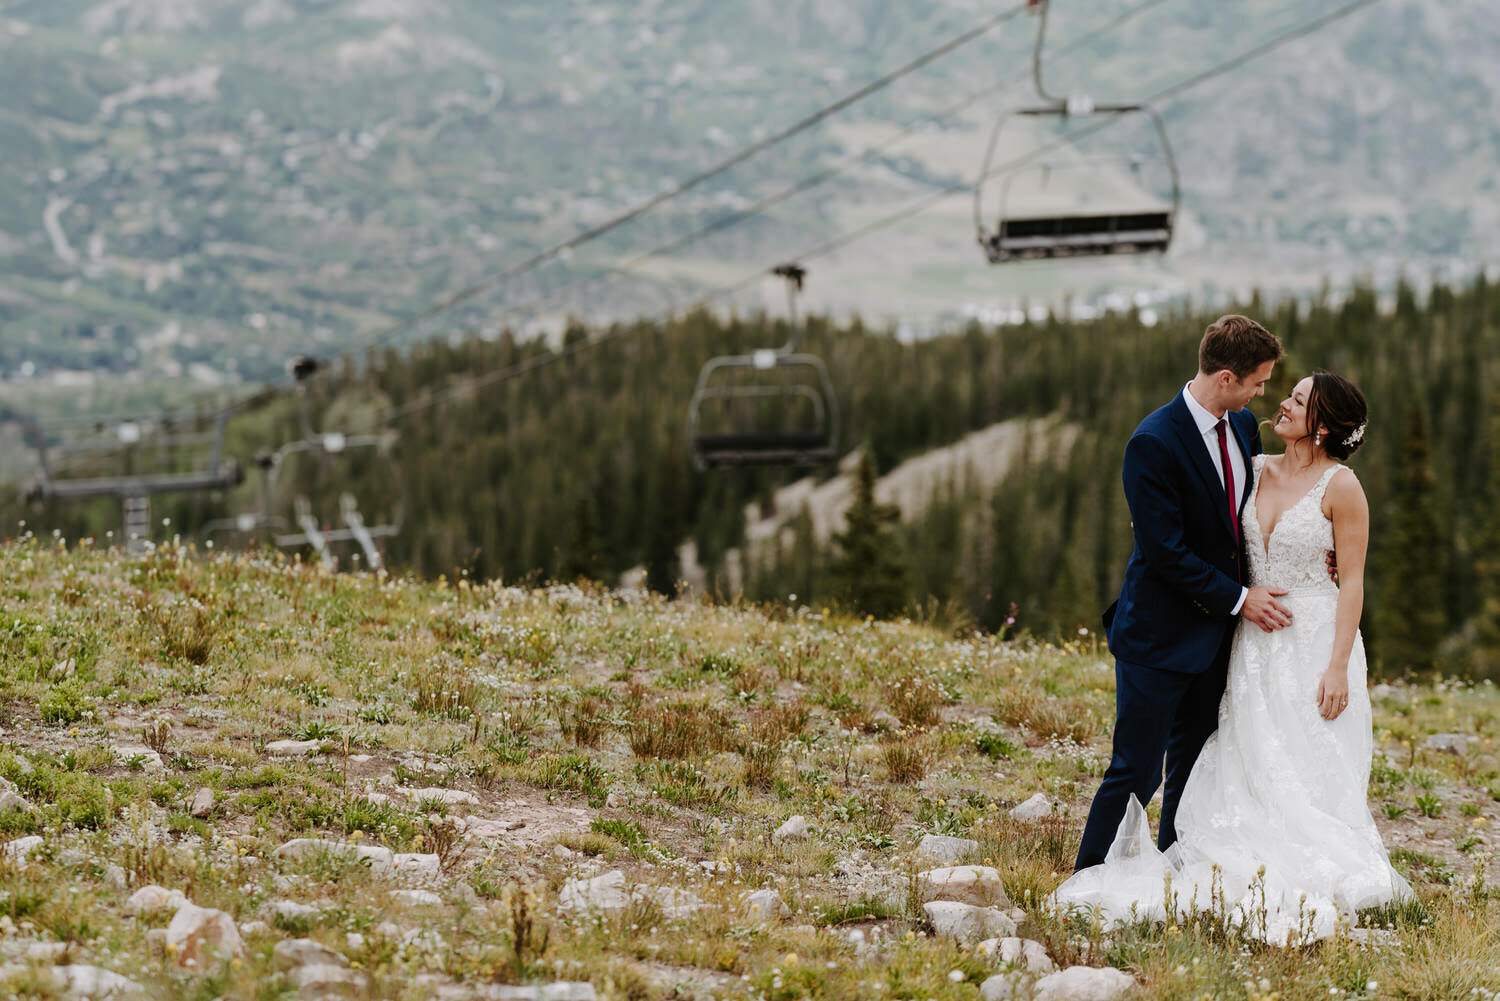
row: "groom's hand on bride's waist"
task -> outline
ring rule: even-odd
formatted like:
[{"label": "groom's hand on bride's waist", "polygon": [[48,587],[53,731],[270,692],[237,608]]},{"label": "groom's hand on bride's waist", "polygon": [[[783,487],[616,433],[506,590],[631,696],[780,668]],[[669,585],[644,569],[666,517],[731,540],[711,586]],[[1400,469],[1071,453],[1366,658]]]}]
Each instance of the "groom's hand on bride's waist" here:
[{"label": "groom's hand on bride's waist", "polygon": [[1250,589],[1240,609],[1240,615],[1266,632],[1271,632],[1288,626],[1292,622],[1291,612],[1276,599],[1286,594],[1287,590],[1264,587],[1255,587]]}]

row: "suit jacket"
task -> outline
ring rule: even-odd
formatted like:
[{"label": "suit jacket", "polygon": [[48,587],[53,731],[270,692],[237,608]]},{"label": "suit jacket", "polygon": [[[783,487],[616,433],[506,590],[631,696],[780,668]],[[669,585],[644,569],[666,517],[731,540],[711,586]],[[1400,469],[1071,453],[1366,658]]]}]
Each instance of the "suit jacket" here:
[{"label": "suit jacket", "polygon": [[[1248,580],[1241,532],[1238,544],[1222,482],[1182,394],[1141,421],[1127,445],[1123,470],[1124,487],[1132,518],[1135,544],[1117,602],[1104,613],[1110,652],[1121,662],[1177,672],[1200,673],[1215,663],[1236,622],[1233,611]],[[1228,415],[1232,441],[1245,457],[1245,483],[1238,485],[1241,513],[1253,487],[1252,458],[1262,451],[1256,419],[1248,409]]]}]

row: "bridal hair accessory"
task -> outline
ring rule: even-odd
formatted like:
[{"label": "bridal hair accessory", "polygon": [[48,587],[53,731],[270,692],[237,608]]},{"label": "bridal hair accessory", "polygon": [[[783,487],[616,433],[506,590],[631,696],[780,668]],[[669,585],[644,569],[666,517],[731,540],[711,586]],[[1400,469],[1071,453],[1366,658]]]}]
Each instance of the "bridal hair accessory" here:
[{"label": "bridal hair accessory", "polygon": [[1345,439],[1343,443],[1345,447],[1351,447],[1362,441],[1366,429],[1367,423],[1361,423],[1358,427],[1353,430]]}]

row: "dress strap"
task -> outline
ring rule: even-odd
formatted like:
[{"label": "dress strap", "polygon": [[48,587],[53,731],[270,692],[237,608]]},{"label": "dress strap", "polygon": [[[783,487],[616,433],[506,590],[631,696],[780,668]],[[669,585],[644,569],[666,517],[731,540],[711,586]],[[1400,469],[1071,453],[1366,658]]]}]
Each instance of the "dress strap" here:
[{"label": "dress strap", "polygon": [[1321,507],[1322,499],[1331,480],[1338,472],[1347,468],[1341,464],[1335,464],[1321,476],[1313,491]]}]

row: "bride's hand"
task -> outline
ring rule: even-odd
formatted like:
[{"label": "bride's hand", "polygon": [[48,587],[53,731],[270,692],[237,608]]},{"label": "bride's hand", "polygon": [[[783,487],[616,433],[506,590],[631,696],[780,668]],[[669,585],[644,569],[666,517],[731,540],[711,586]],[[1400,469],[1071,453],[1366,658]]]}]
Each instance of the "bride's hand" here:
[{"label": "bride's hand", "polygon": [[1326,670],[1319,683],[1317,698],[1320,715],[1327,720],[1334,720],[1348,707],[1349,691],[1346,667],[1330,665]]}]

